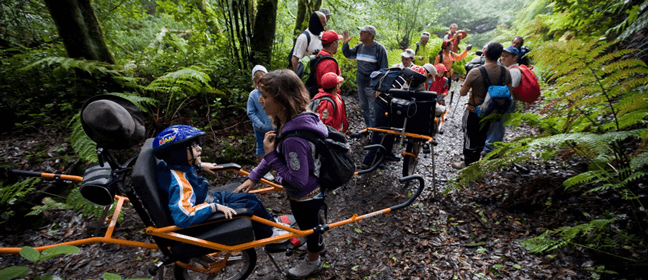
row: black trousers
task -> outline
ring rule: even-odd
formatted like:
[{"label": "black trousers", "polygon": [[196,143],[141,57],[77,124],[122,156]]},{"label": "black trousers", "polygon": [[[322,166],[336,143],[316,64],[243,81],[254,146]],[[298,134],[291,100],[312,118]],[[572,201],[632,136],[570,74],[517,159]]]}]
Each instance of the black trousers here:
[{"label": "black trousers", "polygon": [[484,147],[491,121],[487,123],[480,123],[480,118],[476,113],[466,109],[463,118],[464,142],[463,155],[464,153],[464,161],[467,166],[474,162],[478,161],[480,158],[480,154]]},{"label": "black trousers", "polygon": [[[321,216],[325,217],[327,208],[324,199],[315,199],[302,202],[289,199],[292,212],[298,225],[301,230],[306,230],[311,229],[320,224],[327,222],[321,220]],[[308,252],[314,253],[321,252],[324,248],[324,244],[322,234],[314,233],[307,237],[307,242]],[[320,216],[320,211],[324,212]]]}]

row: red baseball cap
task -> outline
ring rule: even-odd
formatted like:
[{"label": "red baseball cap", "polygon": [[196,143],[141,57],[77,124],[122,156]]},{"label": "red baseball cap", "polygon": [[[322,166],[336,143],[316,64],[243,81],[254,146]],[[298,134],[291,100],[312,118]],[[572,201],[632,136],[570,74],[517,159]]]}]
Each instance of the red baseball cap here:
[{"label": "red baseball cap", "polygon": [[328,30],[324,32],[323,32],[321,36],[321,43],[324,44],[331,43],[337,40],[339,40],[343,38],[342,36],[337,34],[334,30]]},{"label": "red baseball cap", "polygon": [[344,78],[332,72],[327,72],[329,73],[324,74],[321,79],[321,84],[322,88],[327,89],[333,88],[335,87],[344,80]]},{"label": "red baseball cap", "polygon": [[437,71],[437,72],[442,71],[448,71],[444,64],[439,63],[439,65],[438,63],[435,67]]}]

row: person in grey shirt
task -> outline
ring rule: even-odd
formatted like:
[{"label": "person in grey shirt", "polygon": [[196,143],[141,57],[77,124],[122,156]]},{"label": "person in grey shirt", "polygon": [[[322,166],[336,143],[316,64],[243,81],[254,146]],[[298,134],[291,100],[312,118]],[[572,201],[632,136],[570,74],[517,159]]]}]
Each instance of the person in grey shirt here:
[{"label": "person in grey shirt", "polygon": [[384,46],[374,40],[377,33],[375,27],[368,25],[361,27],[357,27],[360,31],[360,39],[361,43],[350,49],[349,42],[354,36],[349,36],[349,31],[344,29],[343,36],[343,45],[342,50],[345,57],[351,59],[356,59],[358,67],[356,75],[356,79],[358,90],[358,95],[366,127],[375,127],[375,112],[374,108],[376,95],[375,91],[369,86],[371,73],[380,69],[389,67],[388,64],[387,52]]}]

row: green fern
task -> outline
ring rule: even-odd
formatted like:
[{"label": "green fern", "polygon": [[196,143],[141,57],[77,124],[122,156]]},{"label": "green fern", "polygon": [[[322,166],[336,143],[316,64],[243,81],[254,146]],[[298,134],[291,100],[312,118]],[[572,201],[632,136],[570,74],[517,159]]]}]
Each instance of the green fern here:
[{"label": "green fern", "polygon": [[609,229],[609,225],[615,221],[615,217],[610,219],[596,219],[589,222],[571,227],[563,227],[553,230],[547,230],[540,235],[521,242],[521,246],[530,252],[535,253],[548,253],[554,250],[573,244],[576,239],[580,237],[590,240],[600,238],[596,236],[587,236],[596,232],[601,232]]},{"label": "green fern", "polygon": [[[206,73],[206,69],[199,66],[192,66],[177,71],[168,73],[163,76],[158,78],[145,87],[145,90],[165,94],[163,101],[166,100],[167,103],[165,112],[171,117],[175,116],[189,98],[194,97],[202,93],[216,93],[209,83],[211,80],[210,76]],[[181,100],[179,104],[174,103]]]},{"label": "green fern", "polygon": [[[81,194],[78,188],[74,188],[70,193],[66,199],[66,204],[70,206],[71,208],[76,210],[81,209],[83,214],[87,216],[93,215],[98,218],[102,217],[105,207],[99,206],[85,199]],[[107,215],[111,215],[114,211],[117,201],[115,201],[111,207]],[[121,212],[118,221],[122,221],[123,217],[122,218],[123,212]]]},{"label": "green fern", "polygon": [[41,178],[28,178],[28,179],[20,181],[12,185],[5,186],[0,182],[0,207],[5,207],[5,206],[14,204],[18,201],[24,198],[29,193],[34,190],[34,185],[41,181]]},{"label": "green fern", "polygon": [[0,184],[0,224],[1,224],[12,218],[16,213],[10,209],[11,206],[19,202],[24,200],[31,192],[35,190],[35,185],[42,180],[39,178],[28,178],[28,179],[20,181],[14,184],[5,186],[1,181]]},{"label": "green fern", "polygon": [[601,43],[596,39],[585,42],[576,39],[560,42],[550,42],[534,50],[530,55],[546,69],[545,76],[550,80],[555,80],[557,102],[552,102],[550,106],[554,109],[552,115],[567,115],[567,125],[564,129],[565,132],[573,132],[582,131],[591,127],[598,131],[604,131],[614,129],[619,130],[643,122],[648,111],[648,107],[643,100],[638,104],[634,102],[642,98],[642,91],[636,91],[638,87],[648,86],[648,68],[644,62],[636,59],[620,59],[626,55],[638,51],[629,49],[609,52],[610,48],[618,42]]},{"label": "green fern", "polygon": [[71,126],[70,144],[77,155],[83,160],[87,162],[91,162],[95,163],[98,162],[98,157],[96,151],[97,149],[96,144],[93,140],[89,138],[83,129],[80,118],[80,113],[75,115],[74,115],[68,125]]}]

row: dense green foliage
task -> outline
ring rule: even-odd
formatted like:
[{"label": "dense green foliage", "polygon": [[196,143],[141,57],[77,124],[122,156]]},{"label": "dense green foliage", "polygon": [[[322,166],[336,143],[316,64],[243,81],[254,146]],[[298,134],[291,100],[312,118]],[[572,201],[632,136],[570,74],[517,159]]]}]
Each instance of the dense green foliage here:
[{"label": "dense green foliage", "polygon": [[[648,105],[646,95],[648,84],[648,69],[646,62],[632,57],[642,57],[642,51],[627,47],[636,45],[633,36],[644,36],[635,32],[648,26],[645,18],[648,1],[590,1],[586,3],[579,1],[544,0],[531,3],[524,8],[513,25],[509,27],[500,26],[495,32],[497,38],[510,38],[517,34],[525,36],[526,42],[533,50],[530,55],[536,63],[535,71],[546,83],[543,88],[542,114],[516,113],[506,117],[508,124],[514,127],[524,123],[537,128],[540,134],[517,139],[510,143],[498,144],[499,149],[485,159],[463,170],[453,185],[455,189],[481,178],[488,173],[513,164],[521,164],[551,162],[558,165],[567,154],[585,163],[587,169],[564,181],[565,191],[573,194],[594,195],[602,204],[615,205],[598,213],[583,213],[583,223],[546,230],[543,234],[522,242],[523,246],[535,253],[549,253],[558,248],[571,245],[589,249],[637,264],[644,264],[647,260],[632,253],[647,249],[645,228],[648,218],[645,206],[645,186],[648,173]],[[630,222],[617,221],[617,217],[630,217]]]}]

